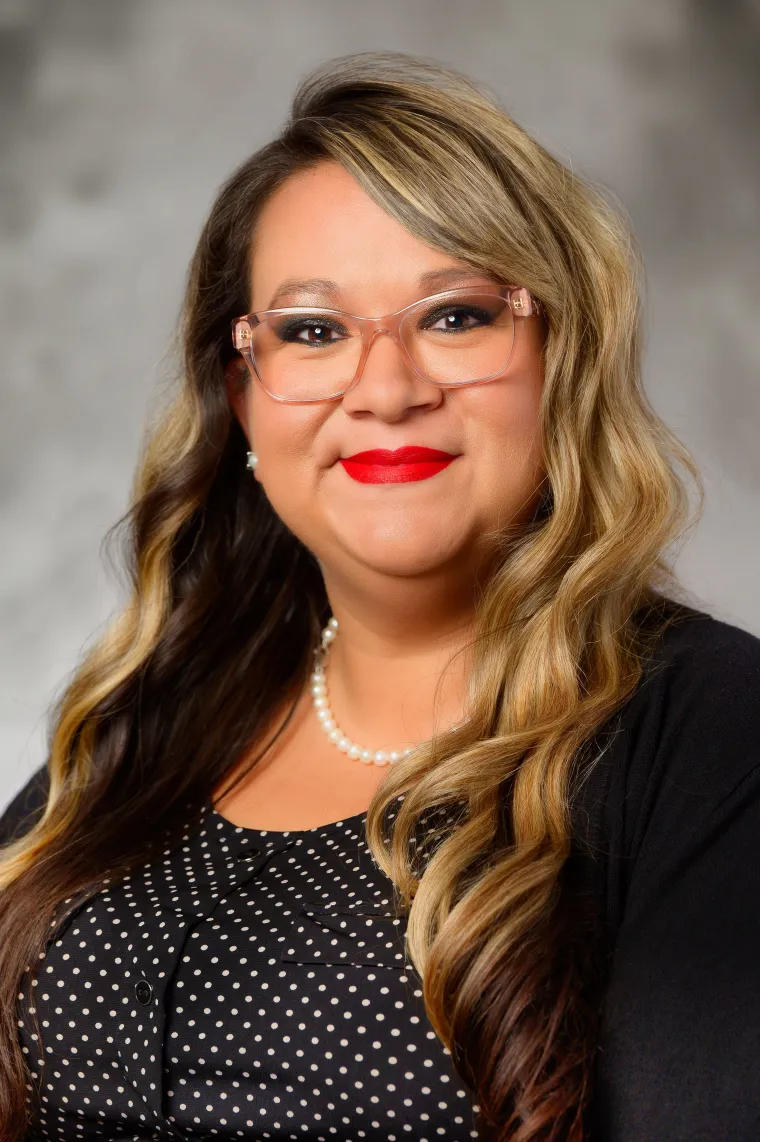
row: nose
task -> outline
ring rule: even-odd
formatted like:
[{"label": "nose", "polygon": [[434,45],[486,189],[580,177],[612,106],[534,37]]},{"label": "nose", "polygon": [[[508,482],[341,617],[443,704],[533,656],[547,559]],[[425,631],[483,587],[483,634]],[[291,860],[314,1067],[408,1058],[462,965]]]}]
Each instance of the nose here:
[{"label": "nose", "polygon": [[390,422],[404,419],[411,411],[437,407],[443,402],[443,390],[426,381],[416,372],[403,347],[389,329],[378,329],[373,332],[360,376],[342,399],[343,410],[349,415],[371,414]]}]

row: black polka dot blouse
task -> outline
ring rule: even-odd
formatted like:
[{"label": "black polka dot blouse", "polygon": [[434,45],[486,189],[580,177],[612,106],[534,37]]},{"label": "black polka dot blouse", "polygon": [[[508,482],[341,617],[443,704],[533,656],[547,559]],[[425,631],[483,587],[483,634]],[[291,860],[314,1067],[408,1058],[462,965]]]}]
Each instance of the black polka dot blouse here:
[{"label": "black polka dot blouse", "polygon": [[[391,883],[374,862],[364,839],[365,813],[309,830],[274,832],[236,827],[208,804],[199,823],[187,827],[181,843],[119,883],[103,881],[98,892],[61,919],[32,977],[31,1004],[19,997],[19,1034],[30,1076],[33,1137],[66,1142],[87,1138],[181,1139],[352,1140],[454,1142],[477,1137],[476,1110],[425,1014],[419,978],[405,953],[404,920],[395,916]],[[39,1021],[40,1038],[34,1032],[32,1015]]]}]

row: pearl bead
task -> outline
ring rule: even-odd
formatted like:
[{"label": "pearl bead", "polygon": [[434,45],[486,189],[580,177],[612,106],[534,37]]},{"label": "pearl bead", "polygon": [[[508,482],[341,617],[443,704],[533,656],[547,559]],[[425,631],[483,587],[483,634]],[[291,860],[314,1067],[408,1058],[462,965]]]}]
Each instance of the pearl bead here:
[{"label": "pearl bead", "polygon": [[315,665],[310,678],[312,699],[316,715],[320,724],[330,740],[351,759],[360,761],[365,764],[373,763],[380,766],[395,763],[413,752],[414,747],[407,747],[400,751],[395,750],[388,752],[382,750],[372,751],[361,747],[352,741],[337,724],[330,709],[326,680],[325,663],[330,646],[336,635],[339,621],[332,616],[321,633],[321,645],[314,650]]}]

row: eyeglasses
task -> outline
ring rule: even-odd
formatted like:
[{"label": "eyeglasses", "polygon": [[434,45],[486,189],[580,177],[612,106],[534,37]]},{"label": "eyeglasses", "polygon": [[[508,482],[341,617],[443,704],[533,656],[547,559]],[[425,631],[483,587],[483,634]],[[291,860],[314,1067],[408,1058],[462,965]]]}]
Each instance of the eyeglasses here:
[{"label": "eyeglasses", "polygon": [[383,317],[367,318],[324,307],[291,307],[265,310],[238,317],[232,323],[232,338],[253,376],[273,399],[284,402],[308,402],[332,400],[342,396],[359,381],[374,338],[387,332],[400,346],[413,369],[423,380],[445,389],[494,379],[506,370],[514,348],[516,319],[534,316],[542,310],[540,304],[525,287],[499,286],[455,289],[432,295]]}]

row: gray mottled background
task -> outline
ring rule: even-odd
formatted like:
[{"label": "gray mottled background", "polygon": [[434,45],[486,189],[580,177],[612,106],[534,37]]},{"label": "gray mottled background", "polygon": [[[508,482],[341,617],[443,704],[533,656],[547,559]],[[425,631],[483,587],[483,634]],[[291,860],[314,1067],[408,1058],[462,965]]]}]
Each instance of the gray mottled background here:
[{"label": "gray mottled background", "polygon": [[456,0],[280,0],[0,0],[0,251],[2,362],[0,482],[0,802],[5,803],[45,756],[46,710],[122,598],[122,589],[100,555],[104,532],[125,509],[144,416],[160,389],[187,261],[216,188],[233,166],[279,129],[296,81],[318,62],[349,51],[393,47],[452,64],[491,85],[517,120],[575,169],[608,186],[626,206],[644,251],[648,275],[647,387],[658,410],[691,448],[703,470],[708,498],[703,523],[678,557],[681,578],[706,610],[760,635],[760,436],[758,226],[760,91],[760,6],[752,0]]}]

